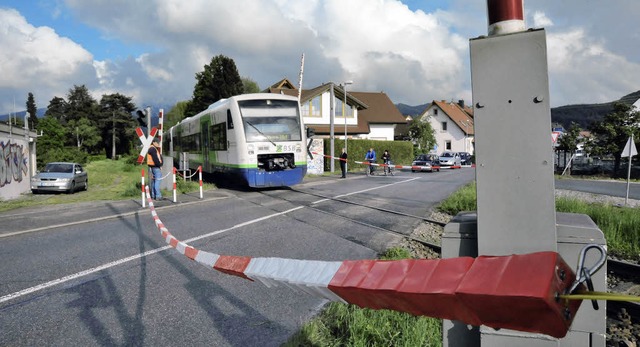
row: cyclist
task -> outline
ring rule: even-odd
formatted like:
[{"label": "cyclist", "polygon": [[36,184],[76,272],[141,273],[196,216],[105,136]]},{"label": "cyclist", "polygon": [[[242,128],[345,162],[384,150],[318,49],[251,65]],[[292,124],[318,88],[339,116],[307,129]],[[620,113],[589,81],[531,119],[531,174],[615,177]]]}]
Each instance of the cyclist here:
[{"label": "cyclist", "polygon": [[369,162],[369,173],[370,175],[374,175],[375,167],[376,166],[372,165],[376,160],[376,153],[374,149],[372,148],[371,147],[367,153],[366,153],[365,157],[365,161]]}]

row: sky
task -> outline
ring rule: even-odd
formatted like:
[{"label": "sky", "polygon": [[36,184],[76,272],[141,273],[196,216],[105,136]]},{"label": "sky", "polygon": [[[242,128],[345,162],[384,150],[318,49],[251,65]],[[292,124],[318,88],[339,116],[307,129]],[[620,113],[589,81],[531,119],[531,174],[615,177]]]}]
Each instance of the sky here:
[{"label": "sky", "polygon": [[[363,92],[385,92],[394,103],[418,105],[437,100],[472,101],[469,47],[469,40],[487,34],[486,0],[189,0],[0,0],[0,114],[24,110],[28,94],[33,92],[38,109],[45,109],[53,97],[65,98],[74,86],[85,85],[97,101],[105,94],[118,93],[132,97],[137,107],[171,106],[192,96],[196,73],[201,72],[214,56],[223,55],[234,60],[241,76],[253,79],[262,90],[285,77],[298,86],[302,53],[304,57],[303,88],[313,88],[323,83],[353,81],[348,89]],[[526,28],[545,28],[547,42],[551,106],[608,102],[640,89],[640,0],[536,0],[524,2]]]}]

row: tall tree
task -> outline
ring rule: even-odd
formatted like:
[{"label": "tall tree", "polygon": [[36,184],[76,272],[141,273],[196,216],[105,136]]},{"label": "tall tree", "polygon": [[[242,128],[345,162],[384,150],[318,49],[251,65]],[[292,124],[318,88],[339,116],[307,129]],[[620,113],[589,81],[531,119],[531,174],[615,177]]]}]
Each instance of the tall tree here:
[{"label": "tall tree", "polygon": [[45,117],[49,116],[55,118],[60,124],[65,125],[66,123],[66,115],[67,105],[66,101],[62,98],[56,96],[50,100],[49,104],[45,113]]},{"label": "tall tree", "polygon": [[26,102],[27,113],[29,114],[28,120],[30,129],[34,130],[37,128],[38,122],[37,113],[37,109],[33,93],[29,92],[28,94],[28,98]]},{"label": "tall tree", "polygon": [[571,122],[571,124],[566,132],[562,134],[562,135],[558,140],[558,149],[568,152],[572,155],[576,152],[577,147],[581,129],[580,130],[579,124],[575,122]]},{"label": "tall tree", "polygon": [[622,103],[615,103],[613,112],[606,115],[602,121],[593,123],[589,128],[593,136],[593,140],[588,142],[588,146],[587,151],[592,154],[601,155],[611,154],[614,158],[614,176],[617,174],[620,167],[622,151],[629,137],[634,133],[635,138],[638,139],[640,134],[640,112],[635,109],[635,107]]},{"label": "tall tree", "polygon": [[38,167],[42,167],[46,162],[58,160],[56,159],[58,158],[52,155],[53,152],[63,149],[65,142],[68,137],[68,133],[64,126],[60,122],[57,118],[51,115],[46,115],[39,123],[37,128],[38,132],[42,132],[42,136],[39,136],[37,141],[38,151],[37,162],[38,160]]},{"label": "tall tree", "polygon": [[427,117],[421,117],[412,121],[409,127],[409,135],[411,139],[414,144],[414,154],[425,153],[429,152],[433,147],[436,143],[435,132],[430,123]]},{"label": "tall tree", "polygon": [[68,127],[76,142],[76,145],[79,150],[83,150],[88,153],[96,153],[100,146],[102,139],[99,129],[87,118],[82,118],[76,121],[70,121]]},{"label": "tall tree", "polygon": [[112,158],[115,150],[115,155],[129,153],[132,148],[132,140],[137,138],[135,134],[136,121],[132,115],[137,106],[132,102],[132,97],[125,96],[121,94],[117,93],[115,94],[103,95],[100,101],[99,108],[99,120],[96,124],[102,136],[102,145],[105,151],[107,158]]},{"label": "tall tree", "polygon": [[230,58],[223,55],[219,55],[212,58],[211,63],[204,66],[204,71],[196,73],[196,83],[192,98],[187,107],[186,116],[192,116],[204,110],[211,104],[223,98],[227,98],[236,95],[242,94],[244,89],[242,81],[234,61]]},{"label": "tall tree", "polygon": [[98,110],[98,102],[90,95],[89,91],[85,85],[79,86],[75,85],[69,92],[67,96],[66,119],[68,121],[76,121],[82,118],[87,118],[95,122],[97,122],[100,116]]}]

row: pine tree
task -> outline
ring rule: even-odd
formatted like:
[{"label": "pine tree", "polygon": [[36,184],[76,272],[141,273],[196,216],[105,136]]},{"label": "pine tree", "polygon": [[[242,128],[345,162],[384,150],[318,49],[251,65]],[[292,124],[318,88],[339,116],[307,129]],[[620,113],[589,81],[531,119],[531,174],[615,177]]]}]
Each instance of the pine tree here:
[{"label": "pine tree", "polygon": [[242,94],[244,89],[243,83],[233,60],[223,55],[219,55],[212,58],[211,63],[205,66],[203,71],[196,74],[196,84],[194,88],[193,96],[187,107],[185,114],[187,116],[192,116],[204,110],[210,105],[218,100],[236,95]]},{"label": "pine tree", "polygon": [[26,104],[27,112],[29,115],[28,119],[29,125],[29,129],[34,130],[37,128],[38,122],[37,113],[37,109],[33,94],[30,91],[28,94],[28,98]]}]

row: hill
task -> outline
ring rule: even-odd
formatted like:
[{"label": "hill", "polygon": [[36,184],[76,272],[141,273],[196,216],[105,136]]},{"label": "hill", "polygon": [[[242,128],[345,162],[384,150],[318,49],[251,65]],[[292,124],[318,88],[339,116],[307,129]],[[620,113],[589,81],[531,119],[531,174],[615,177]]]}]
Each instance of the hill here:
[{"label": "hill", "polygon": [[[587,129],[591,123],[601,121],[608,113],[612,112],[614,103],[619,102],[632,105],[640,99],[640,90],[624,96],[617,100],[606,103],[594,104],[580,104],[563,106],[551,108],[551,119],[552,123],[560,123],[565,129],[570,126],[571,122],[576,122],[582,129]],[[411,116],[420,115],[429,104],[413,106],[400,103],[395,105],[401,113],[406,116],[411,115]]]}]

